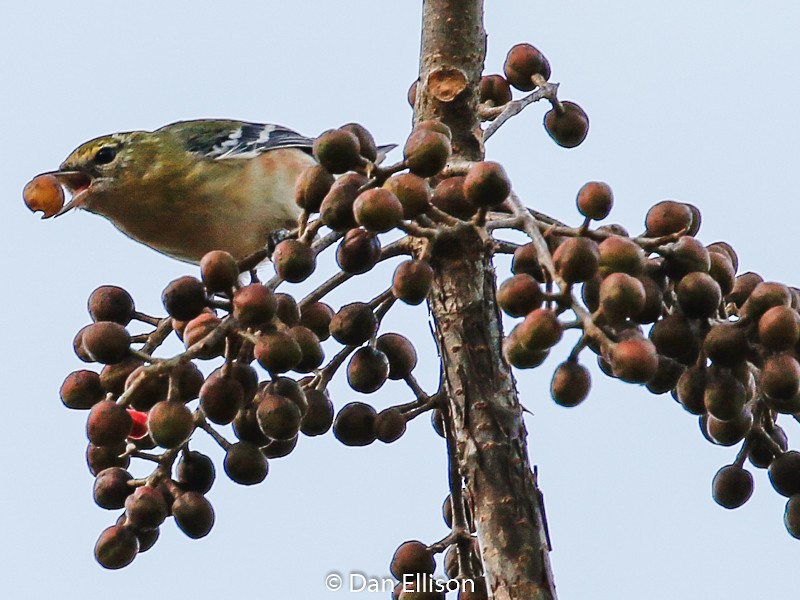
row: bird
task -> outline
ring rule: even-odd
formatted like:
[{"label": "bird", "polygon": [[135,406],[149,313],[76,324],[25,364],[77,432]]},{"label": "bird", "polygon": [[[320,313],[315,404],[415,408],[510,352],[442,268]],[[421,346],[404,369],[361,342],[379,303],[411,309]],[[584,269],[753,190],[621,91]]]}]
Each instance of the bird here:
[{"label": "bird", "polygon": [[49,172],[71,193],[71,200],[54,216],[61,216],[75,209],[81,209],[104,217],[128,237],[172,258],[196,265],[209,250],[225,250],[238,260],[264,249],[272,232],[295,227],[301,211],[294,199],[295,182],[305,169],[316,164],[312,154],[313,139],[279,125],[217,119],[199,119],[171,123],[153,131],[130,131],[101,136],[85,142],[72,151],[56,171]]}]

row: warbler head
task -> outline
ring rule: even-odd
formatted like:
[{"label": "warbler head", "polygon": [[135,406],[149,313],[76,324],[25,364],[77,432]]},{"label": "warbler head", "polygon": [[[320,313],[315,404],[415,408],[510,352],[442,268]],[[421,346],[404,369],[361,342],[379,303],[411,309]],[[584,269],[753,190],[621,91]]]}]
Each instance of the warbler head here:
[{"label": "warbler head", "polygon": [[147,162],[141,159],[144,153],[142,139],[145,132],[127,132],[102,136],[84,143],[74,150],[53,174],[71,194],[73,198],[54,216],[59,216],[75,208],[84,208],[93,212],[102,212],[101,204],[104,200],[113,201],[109,196],[120,188],[127,181],[133,181]]}]

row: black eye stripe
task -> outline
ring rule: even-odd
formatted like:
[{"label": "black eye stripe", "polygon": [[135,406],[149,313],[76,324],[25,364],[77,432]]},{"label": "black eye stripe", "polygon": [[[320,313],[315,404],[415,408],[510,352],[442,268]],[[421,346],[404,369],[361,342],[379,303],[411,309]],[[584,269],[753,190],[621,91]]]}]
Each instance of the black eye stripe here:
[{"label": "black eye stripe", "polygon": [[94,160],[95,164],[101,164],[99,165],[107,164],[113,161],[117,154],[117,150],[113,147],[109,146],[106,146],[99,149],[95,155]]}]

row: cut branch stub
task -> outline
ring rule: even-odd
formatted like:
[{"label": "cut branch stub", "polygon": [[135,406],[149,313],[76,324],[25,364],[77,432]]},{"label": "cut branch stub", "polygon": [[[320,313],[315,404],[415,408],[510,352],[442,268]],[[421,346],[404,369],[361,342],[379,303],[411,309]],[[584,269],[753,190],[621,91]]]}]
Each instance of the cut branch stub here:
[{"label": "cut branch stub", "polygon": [[452,68],[442,67],[431,72],[428,76],[427,82],[428,92],[441,102],[446,103],[452,102],[456,98],[467,88],[468,82],[467,75],[461,70],[457,68]]}]

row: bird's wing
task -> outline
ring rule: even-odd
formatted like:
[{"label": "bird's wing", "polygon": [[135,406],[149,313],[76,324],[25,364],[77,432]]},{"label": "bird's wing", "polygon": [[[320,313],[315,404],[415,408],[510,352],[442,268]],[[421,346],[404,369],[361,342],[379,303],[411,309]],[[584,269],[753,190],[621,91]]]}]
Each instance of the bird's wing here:
[{"label": "bird's wing", "polygon": [[301,135],[294,131],[279,125],[220,120],[200,120],[174,123],[161,128],[158,132],[168,132],[180,138],[187,150],[202,157],[214,160],[252,158],[259,154],[273,149],[294,147],[310,151],[313,144],[313,139]]}]

